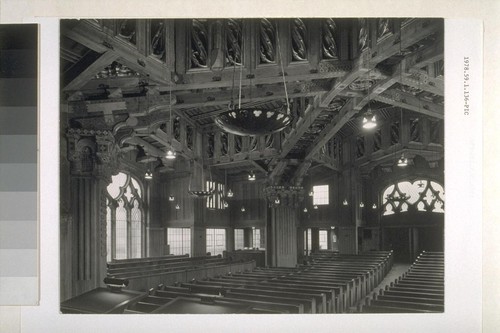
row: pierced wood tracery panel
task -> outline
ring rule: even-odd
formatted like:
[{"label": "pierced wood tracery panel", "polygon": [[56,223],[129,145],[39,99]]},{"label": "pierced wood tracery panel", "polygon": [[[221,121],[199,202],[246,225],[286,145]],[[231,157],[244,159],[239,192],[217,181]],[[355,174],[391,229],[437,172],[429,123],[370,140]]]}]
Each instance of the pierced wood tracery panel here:
[{"label": "pierced wood tracery panel", "polygon": [[226,34],[226,63],[229,65],[242,65],[242,48],[243,44],[242,40],[243,36],[242,34],[243,28],[243,24],[242,20],[228,19],[226,22],[225,30]]},{"label": "pierced wood tracery panel", "polygon": [[118,37],[135,45],[136,43],[136,20],[130,19],[121,19],[123,20],[118,20],[118,29],[117,31]]},{"label": "pierced wood tracery panel", "polygon": [[379,151],[381,149],[382,141],[382,133],[381,129],[377,129],[374,133],[373,138],[373,152]]},{"label": "pierced wood tracery panel", "polygon": [[191,62],[191,68],[207,68],[208,60],[208,50],[209,46],[208,35],[208,21],[199,19],[193,19],[191,29],[191,52],[190,56]]},{"label": "pierced wood tracery panel", "polygon": [[151,20],[151,55],[159,59],[164,59],[165,51],[165,28],[163,20]]},{"label": "pierced wood tracery panel", "polygon": [[322,55],[323,59],[338,59],[338,52],[336,39],[337,31],[336,22],[330,18],[323,21],[322,28]]},{"label": "pierced wood tracery panel", "polygon": [[410,141],[419,142],[421,141],[420,130],[420,123],[419,118],[410,118]]},{"label": "pierced wood tracery panel", "polygon": [[356,139],[356,158],[360,158],[364,156],[365,152],[364,136],[357,136]]},{"label": "pierced wood tracery panel", "polygon": [[291,33],[292,41],[291,45],[292,49],[292,61],[302,61],[307,60],[308,35],[308,33],[306,26],[302,20],[298,18],[294,18],[292,22]]},{"label": "pierced wood tracery panel", "polygon": [[260,64],[272,63],[276,63],[276,30],[275,26],[273,22],[267,19],[260,19]]},{"label": "pierced wood tracery panel", "polygon": [[393,121],[391,124],[390,132],[390,136],[391,146],[400,142],[400,122],[398,121]]},{"label": "pierced wood tracery panel", "polygon": [[368,30],[369,32],[368,23],[368,19],[363,18],[359,18],[358,20],[359,24],[358,43],[358,48],[361,52],[368,48],[369,44],[369,35]]},{"label": "pierced wood tracery panel", "polygon": [[377,21],[377,40],[381,40],[390,35],[393,33],[393,27],[389,18],[378,18]]}]

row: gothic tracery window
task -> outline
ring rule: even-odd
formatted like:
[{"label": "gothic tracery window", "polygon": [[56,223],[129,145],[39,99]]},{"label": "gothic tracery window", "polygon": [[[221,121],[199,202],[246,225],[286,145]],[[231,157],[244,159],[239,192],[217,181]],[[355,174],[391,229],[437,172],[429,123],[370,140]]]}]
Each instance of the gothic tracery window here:
[{"label": "gothic tracery window", "polygon": [[144,205],[142,197],[142,190],[138,181],[129,174],[121,172],[112,177],[112,182],[108,185],[106,198],[107,212],[106,220],[107,226],[107,260],[133,258],[138,258],[143,257],[143,250],[145,223]]},{"label": "gothic tracery window", "polygon": [[387,187],[382,194],[382,206],[383,216],[391,215],[397,213],[402,213],[406,212],[410,209],[413,209],[417,211],[439,213],[444,213],[445,199],[443,185],[431,180],[418,179],[412,182],[408,181],[402,181]]}]

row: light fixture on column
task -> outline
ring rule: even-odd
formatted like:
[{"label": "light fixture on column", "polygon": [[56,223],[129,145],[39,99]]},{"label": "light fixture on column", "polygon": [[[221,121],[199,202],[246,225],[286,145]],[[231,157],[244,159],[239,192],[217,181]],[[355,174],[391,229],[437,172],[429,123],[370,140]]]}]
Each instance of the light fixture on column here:
[{"label": "light fixture on column", "polygon": [[[241,108],[241,90],[243,65],[240,66],[239,101],[238,106],[235,106],[232,99],[227,111],[220,114],[215,118],[216,125],[226,132],[242,136],[249,136],[266,135],[277,132],[282,130],[291,123],[291,119],[289,101],[280,47],[279,32],[276,26],[277,50],[279,55],[285,93],[286,104],[274,109],[263,109],[258,107],[246,108]],[[232,90],[234,90],[234,71],[233,69],[233,85]],[[236,62],[233,60],[234,69],[236,68]]]},{"label": "light fixture on column", "polygon": [[344,199],[343,201],[343,205],[346,206],[348,205],[348,203],[347,199]]},{"label": "light fixture on column", "polygon": [[245,212],[246,211],[244,206],[241,207],[241,212]]},{"label": "light fixture on column", "polygon": [[180,210],[180,205],[178,204],[176,204],[175,208],[176,210]]},{"label": "light fixture on column", "polygon": [[166,156],[166,158],[171,160],[176,158],[176,152],[171,149],[170,148],[167,152],[165,158]]},{"label": "light fixture on column", "polygon": [[250,181],[254,181],[256,180],[256,176],[254,172],[252,170],[248,175],[248,180]]},{"label": "light fixture on column", "polygon": [[359,205],[360,208],[364,208],[364,204],[362,200]]},{"label": "light fixture on column", "polygon": [[274,201],[275,204],[278,205],[281,203],[280,198],[281,197],[277,196]]},{"label": "light fixture on column", "polygon": [[375,203],[372,205],[372,209],[377,209],[377,205]]},{"label": "light fixture on column", "polygon": [[165,157],[170,160],[175,159],[176,157],[176,153],[174,149],[173,151],[172,144],[173,130],[174,130],[173,126],[172,107],[172,83],[170,83],[169,88],[169,111],[170,131],[170,138],[169,136],[170,142],[170,146],[167,152]]},{"label": "light fixture on column", "polygon": [[308,195],[311,197],[313,197],[314,193],[312,190],[311,190]]},{"label": "light fixture on column", "polygon": [[317,210],[318,209],[318,205],[315,205],[314,204],[313,209]]},{"label": "light fixture on column", "polygon": [[146,172],[145,171],[145,176],[144,176],[146,180],[150,180],[153,179],[153,174],[150,167],[149,162],[148,164],[148,168]]},{"label": "light fixture on column", "polygon": [[408,160],[404,155],[404,153],[402,153],[401,156],[398,161],[397,164],[398,167],[406,167],[408,164]]},{"label": "light fixture on column", "polygon": [[231,190],[232,189],[228,189],[227,180],[227,168],[225,171],[225,181],[224,188],[229,190],[227,192],[225,196],[225,197],[230,198],[231,198],[235,195],[234,194]]},{"label": "light fixture on column", "polygon": [[175,201],[175,197],[172,195],[170,195],[168,199],[171,203],[172,202]]},{"label": "light fixture on column", "polygon": [[230,207],[229,206],[228,202],[226,201],[223,202],[223,207],[226,208]]},{"label": "light fixture on column", "polygon": [[307,207],[304,207],[303,212],[305,213],[309,212],[308,211]]}]

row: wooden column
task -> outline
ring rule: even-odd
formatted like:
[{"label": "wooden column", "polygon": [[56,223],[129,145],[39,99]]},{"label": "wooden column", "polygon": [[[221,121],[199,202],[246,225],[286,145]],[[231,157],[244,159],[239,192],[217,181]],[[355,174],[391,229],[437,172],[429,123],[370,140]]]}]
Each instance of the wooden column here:
[{"label": "wooden column", "polygon": [[272,256],[272,265],[279,267],[295,267],[297,263],[297,239],[298,215],[297,208],[286,206],[279,206],[271,209],[271,219],[270,219],[272,234],[271,250]]}]

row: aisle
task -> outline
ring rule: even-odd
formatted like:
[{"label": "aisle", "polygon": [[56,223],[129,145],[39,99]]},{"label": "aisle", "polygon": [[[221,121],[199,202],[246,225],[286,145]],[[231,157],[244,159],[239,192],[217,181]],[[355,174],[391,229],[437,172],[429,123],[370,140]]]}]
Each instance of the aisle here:
[{"label": "aisle", "polygon": [[[399,277],[409,269],[410,265],[411,264],[403,263],[394,263],[391,269],[386,276],[379,285],[375,287],[375,289],[371,292],[377,292],[377,294],[380,289],[385,289],[385,286],[389,284]],[[357,308],[359,304],[363,304],[364,306],[365,299],[362,299],[357,303],[355,307],[350,307],[350,312],[353,313],[357,312]]]}]

